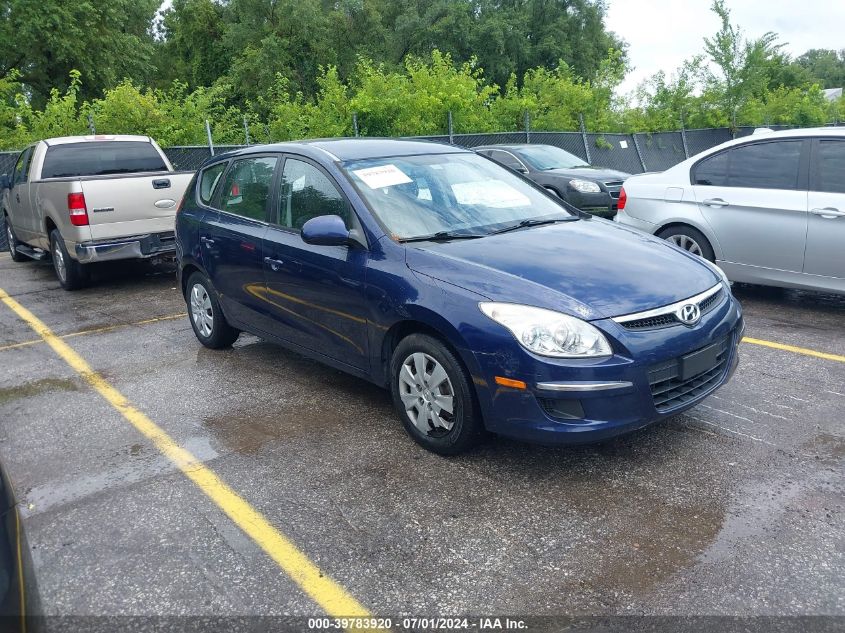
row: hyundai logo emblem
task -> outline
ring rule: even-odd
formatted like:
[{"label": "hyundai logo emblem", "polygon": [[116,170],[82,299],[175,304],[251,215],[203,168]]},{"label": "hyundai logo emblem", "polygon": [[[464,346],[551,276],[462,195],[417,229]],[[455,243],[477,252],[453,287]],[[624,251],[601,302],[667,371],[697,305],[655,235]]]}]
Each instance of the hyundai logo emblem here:
[{"label": "hyundai logo emblem", "polygon": [[681,322],[691,326],[697,324],[701,317],[701,313],[697,304],[686,304],[677,311],[676,315]]}]

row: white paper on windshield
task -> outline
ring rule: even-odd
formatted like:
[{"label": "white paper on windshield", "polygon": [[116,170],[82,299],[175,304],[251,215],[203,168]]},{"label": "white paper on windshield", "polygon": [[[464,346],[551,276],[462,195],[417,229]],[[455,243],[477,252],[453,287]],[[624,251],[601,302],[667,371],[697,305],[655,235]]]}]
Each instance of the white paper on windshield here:
[{"label": "white paper on windshield", "polygon": [[405,173],[392,164],[388,164],[382,166],[367,168],[353,171],[353,173],[372,189],[379,189],[401,184],[411,183],[412,181]]},{"label": "white paper on windshield", "polygon": [[470,182],[456,183],[451,186],[458,204],[471,205],[482,205],[494,208],[508,208],[530,206],[530,201],[528,197],[521,193],[505,182],[496,180]]}]

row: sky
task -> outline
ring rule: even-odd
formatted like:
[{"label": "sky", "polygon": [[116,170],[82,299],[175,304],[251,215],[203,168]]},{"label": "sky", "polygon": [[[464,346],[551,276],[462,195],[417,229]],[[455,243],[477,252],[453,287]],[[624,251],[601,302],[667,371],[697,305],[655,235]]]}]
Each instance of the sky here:
[{"label": "sky", "polygon": [[[634,90],[638,84],[661,69],[669,75],[685,60],[703,51],[703,38],[714,34],[720,27],[719,18],[710,9],[712,0],[608,0],[606,26],[628,42],[628,57],[633,68],[620,87],[619,92],[624,94]],[[812,48],[844,49],[845,45],[843,30],[845,23],[845,0],[727,0],[732,23],[739,25],[747,38],[756,38],[769,31],[779,34],[781,42],[787,43],[785,50],[795,57]]]}]

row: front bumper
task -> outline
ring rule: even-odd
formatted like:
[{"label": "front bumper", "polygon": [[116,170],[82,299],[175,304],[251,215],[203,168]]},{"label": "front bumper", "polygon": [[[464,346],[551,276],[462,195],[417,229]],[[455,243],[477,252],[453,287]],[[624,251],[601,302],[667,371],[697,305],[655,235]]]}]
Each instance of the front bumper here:
[{"label": "front bumper", "polygon": [[[598,360],[545,359],[529,353],[517,344],[497,353],[475,353],[485,377],[478,393],[487,428],[492,432],[522,440],[545,444],[574,444],[595,442],[639,429],[656,421],[670,417],[694,406],[730,379],[738,364],[737,348],[744,328],[739,303],[729,294],[719,307],[708,313],[694,329],[681,325],[646,331],[629,331],[609,320],[594,323],[611,338],[615,353],[612,357]],[[658,393],[666,382],[654,384],[671,361],[707,347],[723,344],[720,365],[706,374],[691,378],[687,394],[667,404],[654,404],[666,400]],[[496,385],[496,375],[525,381],[528,389],[522,390]],[[679,382],[678,393],[686,391],[688,387]]]},{"label": "front bumper", "polygon": [[567,192],[567,201],[583,211],[606,218],[612,218],[616,212],[618,204],[618,199],[612,197],[609,192],[603,191],[596,193],[583,193],[570,188]]},{"label": "front bumper", "polygon": [[87,263],[131,259],[144,259],[175,254],[175,237],[173,232],[166,232],[93,243],[80,243],[75,246],[76,259],[81,263]]}]

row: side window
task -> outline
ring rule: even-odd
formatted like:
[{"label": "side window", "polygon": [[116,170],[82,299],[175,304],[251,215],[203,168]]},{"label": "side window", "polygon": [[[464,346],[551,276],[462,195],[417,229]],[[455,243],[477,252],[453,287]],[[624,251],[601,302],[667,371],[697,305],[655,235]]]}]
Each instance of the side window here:
[{"label": "side window", "polygon": [[823,192],[840,193],[845,193],[845,141],[820,140],[818,148],[817,175],[815,190]]},{"label": "side window", "polygon": [[718,186],[728,186],[728,152],[721,152],[698,163],[695,168],[693,183],[697,185]]},{"label": "side window", "polygon": [[209,167],[203,171],[200,178],[199,195],[200,201],[206,205],[210,204],[218,184],[224,171],[227,166],[227,162],[223,162]]},{"label": "side window", "polygon": [[518,159],[506,152],[497,150],[492,152],[491,153],[491,158],[509,168],[517,171],[524,170],[524,167]]},{"label": "side window", "polygon": [[33,150],[32,146],[23,151],[16,162],[14,173],[14,184],[27,183]]},{"label": "side window", "polygon": [[277,161],[277,157],[260,157],[256,158],[242,159],[233,162],[224,179],[220,207],[224,211],[256,220],[266,221],[266,207],[275,168]]},{"label": "side window", "polygon": [[285,162],[282,177],[281,194],[274,221],[281,226],[298,230],[310,219],[324,215],[337,215],[344,219],[347,227],[351,227],[349,209],[345,199],[328,177],[311,164],[296,159],[288,158]]},{"label": "side window", "polygon": [[797,189],[802,140],[750,144],[738,147],[729,151],[730,159],[729,186],[734,187],[777,189]]}]

